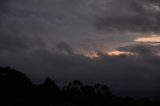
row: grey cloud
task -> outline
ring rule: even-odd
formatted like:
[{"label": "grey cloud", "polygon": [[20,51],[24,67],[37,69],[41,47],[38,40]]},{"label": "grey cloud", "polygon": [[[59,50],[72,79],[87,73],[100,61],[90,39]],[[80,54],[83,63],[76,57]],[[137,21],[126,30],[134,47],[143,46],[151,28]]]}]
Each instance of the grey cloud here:
[{"label": "grey cloud", "polygon": [[148,44],[133,44],[131,45],[130,45],[118,48],[118,50],[127,51],[135,53],[143,56],[144,55],[154,55],[159,52],[159,46],[156,46]]},{"label": "grey cloud", "polygon": [[135,45],[130,45],[123,47],[117,49],[119,50],[126,51],[134,53],[138,55],[137,58],[141,58],[142,59],[146,62],[147,62],[156,67],[159,67],[159,61],[160,63],[159,59],[160,47],[160,45],[155,45],[145,44],[141,45],[143,44],[133,44]]},{"label": "grey cloud", "polygon": [[[142,0],[132,0],[126,1],[128,0],[122,0],[126,3],[120,2],[115,0],[115,4],[114,2],[113,4],[115,11],[111,11],[114,13],[105,12],[107,13],[102,14],[102,16],[101,17],[96,19],[94,24],[98,31],[99,30],[100,30],[108,32],[112,32],[116,31],[121,32],[125,32],[142,33],[148,33],[152,32],[159,33],[159,13],[153,13],[153,10],[147,10],[143,7],[151,3],[150,1],[146,2]],[[154,1],[151,2],[155,4],[153,5],[157,5],[157,2],[159,3],[159,1]],[[117,6],[116,8],[116,4],[118,4]],[[125,7],[124,5],[125,3]]]},{"label": "grey cloud", "polygon": [[[88,21],[89,20],[88,16],[90,16],[88,13],[88,8],[87,4],[88,3],[83,0],[79,1],[75,0],[68,0],[70,1],[62,0],[52,0],[54,1],[46,0],[29,0],[25,1],[15,0],[8,0],[8,2],[4,3],[3,4],[5,8],[4,9],[0,11],[1,19],[1,23],[2,33],[7,33],[7,30],[12,30],[8,32],[13,32],[13,34],[8,34],[8,38],[12,38],[14,35],[14,38],[21,36],[21,38],[26,40],[26,38],[30,40],[26,41],[29,42],[32,40],[31,42],[33,42],[41,39],[42,41],[39,42],[45,42],[49,47],[54,45],[55,46],[58,42],[63,41],[69,42],[70,44],[74,43],[74,47],[75,47],[81,43],[85,38],[94,35]],[[4,36],[4,34],[1,35]]]},{"label": "grey cloud", "polygon": [[68,54],[74,54],[72,49],[68,44],[64,42],[59,42],[61,43],[57,44],[57,47],[60,52],[64,52],[63,51],[67,53]]},{"label": "grey cloud", "polygon": [[[75,0],[68,0],[70,1],[62,0],[52,0],[54,1],[46,0],[29,0],[25,1],[15,0],[9,0],[4,3],[2,2],[5,8],[0,11],[1,17],[1,30],[2,28],[1,37],[6,35],[8,39],[13,39],[11,41],[19,45],[25,45],[19,48],[26,48],[26,47],[30,49],[35,48],[40,48],[47,45],[47,48],[53,48],[57,46],[55,45],[61,41],[68,42],[68,44],[73,45],[72,48],[77,51],[77,48],[89,50],[92,48],[92,44],[95,44],[93,48],[97,49],[101,48],[104,44],[106,49],[113,47],[112,41],[114,41],[115,45],[119,43],[127,40],[131,40],[139,35],[133,36],[132,39],[130,37],[128,34],[118,34],[114,35],[112,30],[116,31],[117,30],[131,30],[135,32],[145,30],[151,30],[153,29],[157,31],[159,28],[154,25],[150,19],[145,17],[150,15],[144,12],[144,9],[139,1],[127,0],[123,0],[120,2],[117,0],[84,0],[79,1]],[[104,34],[99,33],[99,29],[104,31],[108,32]],[[98,28],[98,31],[93,28],[94,27]],[[20,40],[15,41],[14,39],[18,39]],[[123,38],[125,35],[125,39]],[[10,32],[10,34],[7,33]]]},{"label": "grey cloud", "polygon": [[160,51],[160,47],[159,43],[148,43],[150,42],[146,43],[136,43],[135,41],[135,44],[129,44],[129,45],[117,48],[117,49],[121,51],[125,51],[132,52],[141,56],[148,55],[146,56],[152,55],[150,56],[155,55],[159,55]]},{"label": "grey cloud", "polygon": [[[22,50],[20,49],[24,50],[28,49],[33,48],[36,46],[42,46],[43,44],[43,40],[41,38],[34,34],[36,31],[37,30],[33,27],[35,26],[32,26],[31,22],[25,23],[27,22],[23,22],[26,20],[17,19],[13,20],[11,19],[10,21],[6,19],[4,19],[0,21],[1,25],[0,23],[0,47],[1,51],[4,50],[8,50],[15,51],[19,49]],[[31,31],[34,30],[35,30],[35,31]]]}]

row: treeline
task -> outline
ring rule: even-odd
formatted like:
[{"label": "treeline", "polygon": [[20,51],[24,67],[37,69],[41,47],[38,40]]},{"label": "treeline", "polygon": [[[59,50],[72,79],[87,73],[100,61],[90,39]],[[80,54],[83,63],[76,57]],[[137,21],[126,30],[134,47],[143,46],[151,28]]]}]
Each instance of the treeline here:
[{"label": "treeline", "polygon": [[160,102],[153,102],[149,100],[146,99],[142,100],[136,100],[130,97],[120,97],[113,95],[107,85],[98,84],[94,85],[96,86],[84,85],[79,81],[76,80],[72,82],[60,89],[52,79],[48,78],[47,77],[43,84],[37,85],[32,84],[31,80],[30,79],[26,77],[26,75],[16,70],[9,67],[0,67],[0,106],[114,106],[112,105],[119,106],[160,106]]}]

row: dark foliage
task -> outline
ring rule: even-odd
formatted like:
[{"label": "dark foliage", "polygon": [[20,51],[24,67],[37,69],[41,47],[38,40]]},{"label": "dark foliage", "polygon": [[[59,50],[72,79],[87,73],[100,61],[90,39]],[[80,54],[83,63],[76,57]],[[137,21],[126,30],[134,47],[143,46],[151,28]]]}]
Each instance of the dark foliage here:
[{"label": "dark foliage", "polygon": [[29,78],[26,77],[26,75],[16,70],[12,69],[9,67],[1,67],[0,70],[0,105],[3,106],[111,106],[115,105],[130,106],[159,106],[160,104],[159,102],[153,102],[149,100],[136,100],[130,97],[122,97],[114,96],[106,85],[98,84],[94,86],[87,85],[83,85],[81,82],[76,80],[70,83],[61,90],[60,89],[55,83],[52,79],[48,78],[47,77],[44,83],[40,85],[33,85]]}]

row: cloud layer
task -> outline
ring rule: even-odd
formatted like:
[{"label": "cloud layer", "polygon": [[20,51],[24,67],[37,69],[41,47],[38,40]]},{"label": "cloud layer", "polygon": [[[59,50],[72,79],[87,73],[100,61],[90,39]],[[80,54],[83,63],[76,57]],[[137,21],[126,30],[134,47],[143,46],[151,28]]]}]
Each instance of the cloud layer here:
[{"label": "cloud layer", "polygon": [[[29,75],[35,82],[40,82],[44,77],[49,76],[55,79],[60,83],[71,80],[76,79],[91,83],[94,82],[99,82],[106,83],[115,89],[137,89],[158,90],[160,87],[159,82],[160,74],[159,59],[160,61],[159,52],[159,45],[135,42],[135,39],[148,36],[155,34],[159,37],[160,17],[160,4],[159,0],[25,0],[1,0],[0,3],[0,65],[4,66],[8,65],[23,71]],[[105,55],[101,52],[113,50],[114,49],[135,53],[139,55],[134,55],[130,56],[126,55],[113,56]],[[83,55],[84,53],[93,51],[99,54],[100,58],[92,59]]]}]

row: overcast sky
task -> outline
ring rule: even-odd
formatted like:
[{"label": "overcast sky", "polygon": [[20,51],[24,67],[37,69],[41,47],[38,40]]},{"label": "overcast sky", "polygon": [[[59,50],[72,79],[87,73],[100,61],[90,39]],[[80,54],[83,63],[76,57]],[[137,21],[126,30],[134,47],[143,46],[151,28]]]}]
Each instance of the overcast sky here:
[{"label": "overcast sky", "polygon": [[[160,88],[159,79],[160,81],[160,48],[159,44],[160,40],[160,0],[0,0],[0,66],[11,66],[24,72],[35,82],[42,82],[46,76],[49,76],[60,83],[77,79],[89,83],[94,83],[98,82],[107,84],[114,89],[132,89],[156,91]],[[117,55],[112,51],[116,51]],[[96,54],[95,58],[92,57]]]}]

